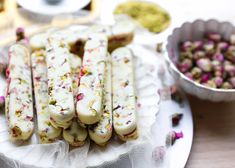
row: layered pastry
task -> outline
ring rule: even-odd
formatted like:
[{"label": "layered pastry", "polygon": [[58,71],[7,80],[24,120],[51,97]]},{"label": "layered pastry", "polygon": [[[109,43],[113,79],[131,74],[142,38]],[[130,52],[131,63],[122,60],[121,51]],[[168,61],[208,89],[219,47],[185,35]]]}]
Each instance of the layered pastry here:
[{"label": "layered pastry", "polygon": [[136,104],[136,100],[134,82],[133,63],[133,59],[132,52],[127,48],[122,47],[124,48],[119,48],[115,50],[112,54],[112,84],[113,106],[113,124],[115,132],[116,132],[120,139],[124,141],[137,138],[137,127]]},{"label": "layered pastry", "polygon": [[50,119],[50,115],[48,107],[48,90],[47,79],[48,81],[47,74],[46,55],[44,50],[38,50],[40,51],[36,51],[31,55],[32,63],[32,68],[33,80],[34,90],[35,104],[37,116],[38,131],[39,139],[40,143],[50,143],[55,141],[61,134],[61,128],[56,128],[52,126]]},{"label": "layered pastry", "polygon": [[67,128],[71,125],[75,112],[72,84],[71,69],[69,61],[70,52],[69,51],[67,45],[64,40],[59,38],[55,36],[50,36],[47,41],[46,48],[47,65],[48,81],[49,110],[51,122],[54,127],[58,127]]},{"label": "layered pastry", "polygon": [[9,127],[10,137],[14,140],[26,140],[30,138],[32,134],[34,129],[33,116],[33,109],[32,86],[31,74],[30,63],[30,55],[28,49],[22,45],[18,44],[15,44],[10,47],[9,52],[9,63],[7,71],[8,81],[6,96],[5,111]]},{"label": "layered pastry", "polygon": [[107,37],[103,34],[92,34],[88,39],[85,45],[85,52],[83,57],[82,68],[80,74],[79,92],[76,98],[78,98],[76,108],[79,120],[85,124],[93,124],[99,121],[101,116],[103,112],[102,107],[103,91],[104,77],[105,67],[105,63],[107,56]]},{"label": "layered pastry", "polygon": [[89,133],[90,139],[91,139],[97,144],[102,146],[106,145],[109,139],[111,138],[112,134],[112,92],[111,73],[111,65],[110,60],[107,60],[106,65],[105,75],[104,86],[103,106],[103,113],[101,116],[100,121],[96,124],[89,126],[88,131],[89,129]]}]

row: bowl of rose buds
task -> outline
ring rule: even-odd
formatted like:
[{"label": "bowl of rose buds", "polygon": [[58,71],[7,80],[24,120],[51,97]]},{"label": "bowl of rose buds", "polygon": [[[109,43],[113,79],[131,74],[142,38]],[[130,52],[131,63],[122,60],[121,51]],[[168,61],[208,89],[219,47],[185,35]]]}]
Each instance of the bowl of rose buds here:
[{"label": "bowl of rose buds", "polygon": [[197,20],[190,23],[186,22],[179,28],[174,29],[173,33],[167,38],[167,51],[165,55],[167,64],[172,75],[181,88],[186,92],[199,98],[216,102],[223,101],[230,101],[235,100],[235,28],[230,22],[220,22],[216,20],[211,20],[205,21],[201,20]]}]

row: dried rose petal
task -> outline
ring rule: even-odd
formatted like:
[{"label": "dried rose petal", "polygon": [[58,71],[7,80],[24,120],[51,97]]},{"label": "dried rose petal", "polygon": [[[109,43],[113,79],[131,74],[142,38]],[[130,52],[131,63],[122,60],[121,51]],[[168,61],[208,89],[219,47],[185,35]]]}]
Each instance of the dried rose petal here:
[{"label": "dried rose petal", "polygon": [[83,93],[79,93],[76,97],[77,101],[79,101],[83,99],[84,98],[84,94]]},{"label": "dried rose petal", "polygon": [[10,71],[8,67],[6,70],[6,77],[9,77],[10,73]]},{"label": "dried rose petal", "polygon": [[152,158],[156,161],[163,161],[164,158],[166,153],[165,148],[164,146],[158,146],[154,148],[152,154]]},{"label": "dried rose petal", "polygon": [[0,107],[3,107],[5,104],[5,97],[4,96],[0,96]]}]

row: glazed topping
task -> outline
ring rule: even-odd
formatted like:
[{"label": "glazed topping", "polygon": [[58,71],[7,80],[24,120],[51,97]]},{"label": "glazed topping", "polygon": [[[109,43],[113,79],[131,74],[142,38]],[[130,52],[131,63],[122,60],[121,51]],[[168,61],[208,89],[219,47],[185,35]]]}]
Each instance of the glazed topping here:
[{"label": "glazed topping", "polygon": [[48,39],[46,47],[47,66],[48,76],[48,85],[49,105],[49,109],[51,117],[55,122],[53,123],[64,123],[69,121],[73,118],[75,113],[73,96],[72,83],[71,70],[69,62],[69,58],[70,54],[67,45],[64,41],[59,38],[55,36],[50,36]]},{"label": "glazed topping", "polygon": [[33,129],[33,110],[32,93],[30,64],[30,60],[29,51],[24,46],[17,44],[10,46],[9,53],[9,58],[10,56],[8,71],[7,69],[8,75],[8,83],[6,99],[6,114],[8,122],[10,129],[11,138],[16,139],[26,140],[32,135]]},{"label": "glazed topping", "polygon": [[131,51],[127,48],[120,48],[115,50],[112,54],[112,81],[113,103],[113,123],[116,133],[123,135],[129,134],[135,130],[137,125],[136,116],[136,108],[135,110],[136,103],[136,99],[134,89],[134,83],[133,64],[133,60]]},{"label": "glazed topping", "polygon": [[57,127],[57,129],[53,127],[50,120],[50,116],[48,108],[48,89],[47,80],[48,80],[47,76],[46,55],[44,50],[41,50],[34,52],[31,57],[32,59],[32,67],[33,79],[34,89],[36,109],[37,115],[38,131],[40,143],[47,143],[52,142],[57,138],[59,137],[61,133],[61,129]]},{"label": "glazed topping", "polygon": [[89,38],[85,46],[85,51],[80,76],[80,80],[78,97],[82,98],[77,103],[77,110],[78,116],[82,123],[89,124],[93,124],[99,121],[100,117],[102,113],[102,105],[103,89],[104,77],[105,67],[105,63],[107,55],[107,37],[102,34],[92,34]]}]

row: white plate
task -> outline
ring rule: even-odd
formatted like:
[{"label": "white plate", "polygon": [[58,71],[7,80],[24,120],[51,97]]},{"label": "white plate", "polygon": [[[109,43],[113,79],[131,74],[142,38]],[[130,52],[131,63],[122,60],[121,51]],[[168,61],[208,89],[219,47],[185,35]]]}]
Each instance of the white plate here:
[{"label": "white plate", "polygon": [[84,7],[91,1],[89,0],[60,0],[62,1],[56,4],[52,5],[51,5],[46,2],[46,0],[17,0],[17,3],[23,7],[24,8],[31,12],[44,15],[48,15],[52,16],[60,14],[68,13],[72,13],[75,12]]},{"label": "white plate", "polygon": [[[135,74],[136,82],[137,100],[138,108],[137,106],[138,126],[138,134],[139,136],[137,140],[129,141],[125,143],[118,141],[117,137],[113,136],[111,140],[105,148],[101,148],[96,145],[92,143],[91,146],[88,141],[83,147],[79,148],[69,151],[67,142],[61,141],[47,145],[42,145],[38,144],[38,139],[35,132],[32,137],[29,141],[25,142],[14,143],[10,142],[7,129],[7,125],[4,114],[0,114],[0,153],[6,156],[7,160],[15,160],[14,164],[27,165],[32,167],[36,166],[43,167],[50,167],[54,166],[59,167],[64,167],[62,166],[70,167],[85,166],[87,161],[87,166],[92,167],[101,165],[109,162],[113,162],[119,159],[119,157],[127,154],[132,151],[132,149],[140,147],[143,144],[147,143],[151,131],[151,127],[155,121],[155,117],[159,109],[159,96],[157,92],[158,89],[154,82],[153,76],[151,75],[148,62],[142,53],[135,53]],[[6,81],[1,78],[0,83],[1,86],[5,85]],[[129,47],[134,49],[136,45],[130,45]]]},{"label": "white plate", "polygon": [[[57,161],[66,159],[66,166],[70,165],[70,167],[79,165],[83,166],[87,159],[88,166],[94,167],[95,166],[108,165],[109,168],[114,167],[126,167],[131,162],[127,159],[119,159],[125,156],[133,157],[133,148],[137,147],[137,149],[144,145],[145,141],[141,141],[141,139],[135,143],[119,144],[114,141],[113,146],[109,145],[107,149],[98,148],[96,145],[93,145],[88,154],[89,142],[84,147],[76,149],[68,153],[68,145],[62,141],[49,145],[38,145],[35,133],[30,142],[34,145],[15,147],[20,145],[19,144],[13,144],[8,141],[6,123],[3,116],[0,119],[1,126],[0,133],[0,152],[4,153],[5,157],[2,154],[1,158],[8,162],[11,166],[18,164],[22,166],[22,168],[29,166],[31,168],[35,167],[33,166],[36,162],[39,167],[45,167],[49,165],[60,167],[64,164]],[[154,140],[153,147],[164,144],[165,140],[165,134],[170,130],[169,125],[169,115],[175,112],[184,112],[184,117],[180,125],[175,129],[184,131],[185,137],[177,142],[170,150],[170,157],[167,158],[167,167],[178,168],[183,168],[188,158],[192,143],[193,131],[193,127],[191,111],[187,100],[186,99],[184,108],[179,108],[178,104],[171,101],[163,102],[161,104],[161,111],[157,116],[155,124],[153,124],[155,120],[155,115],[158,110],[158,103],[159,99],[156,90],[161,87],[161,80],[155,76],[156,72],[151,73],[152,65],[157,70],[159,69],[159,65],[163,63],[163,55],[155,55],[154,46],[143,46],[135,42],[128,47],[131,47],[138,58],[137,61],[138,76],[139,94],[142,97],[146,97],[150,96],[150,101],[152,99],[155,106],[149,110],[149,107],[145,108],[140,114],[144,115],[146,112],[150,113],[148,120],[142,120],[142,124],[147,123],[149,130],[146,131],[150,132],[150,127],[152,124],[152,132],[151,137],[146,137]],[[136,168],[141,165],[145,167],[150,163],[146,162],[142,162],[139,158],[131,158],[132,165]],[[151,106],[151,102],[142,99],[146,104]],[[167,80],[171,80],[169,76],[167,76]],[[156,167],[148,165],[149,168]],[[152,78],[154,78],[155,82],[154,84]],[[147,158],[151,159],[151,155]],[[150,89],[149,88],[154,86],[154,88]],[[28,145],[26,143],[21,145]],[[159,128],[165,128],[160,130]],[[163,168],[164,166],[159,167]]]}]

